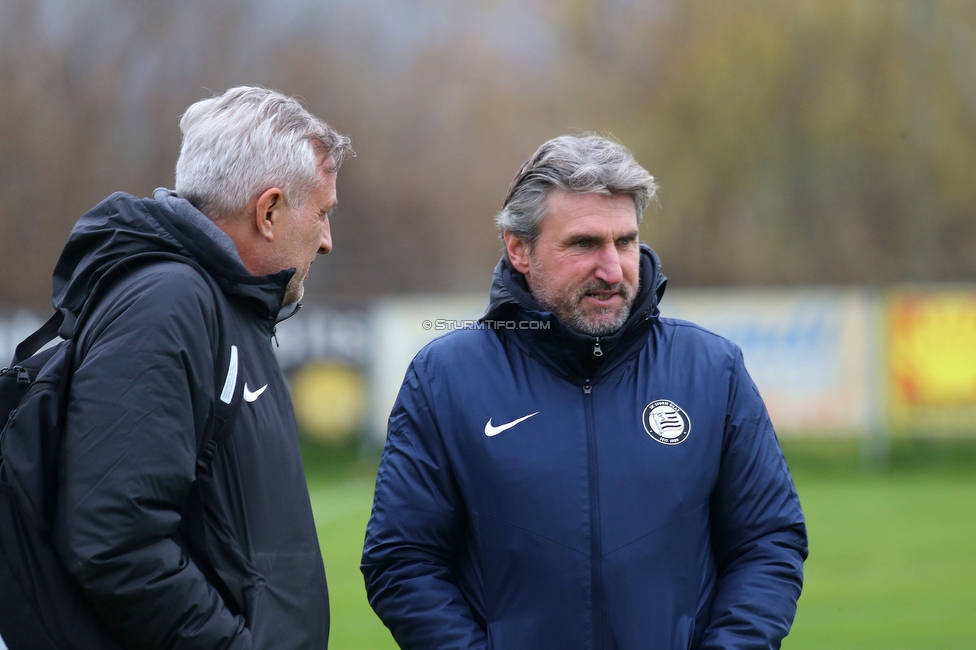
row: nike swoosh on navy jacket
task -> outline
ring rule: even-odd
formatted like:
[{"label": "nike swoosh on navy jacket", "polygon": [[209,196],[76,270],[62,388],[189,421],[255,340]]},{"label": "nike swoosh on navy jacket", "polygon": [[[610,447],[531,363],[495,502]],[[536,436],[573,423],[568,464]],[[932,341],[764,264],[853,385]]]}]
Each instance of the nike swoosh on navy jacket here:
[{"label": "nike swoosh on navy jacket", "polygon": [[[644,245],[641,256],[641,287],[630,318],[618,333],[598,340],[570,331],[533,301],[521,277],[503,260],[496,269],[486,320],[539,321],[545,326],[528,329],[469,329],[442,336],[423,349],[412,362],[392,413],[361,565],[370,602],[402,648],[601,649],[776,648],[790,629],[801,587],[808,540],[799,501],[765,408],[736,345],[693,324],[658,316],[665,281],[654,253]],[[496,436],[486,422],[506,423],[539,412]],[[603,357],[593,359],[597,342]]]},{"label": "nike swoosh on navy jacket", "polygon": [[[299,452],[292,405],[271,344],[272,328],[284,314],[281,302],[292,271],[254,278],[245,270],[230,239],[192,205],[162,190],[149,200],[114,193],[77,223],[55,270],[54,304],[77,309],[100,274],[117,260],[148,251],[164,251],[195,259],[221,288],[219,310],[213,292],[199,272],[181,262],[165,262],[137,268],[106,295],[80,334],[78,367],[73,379],[61,460],[61,483],[53,540],[60,557],[119,641],[132,648],[325,648],[330,621],[325,576]],[[231,385],[233,398],[243,400],[243,386],[260,387],[260,398],[241,404],[226,440],[218,449],[208,472],[195,482],[196,461],[204,431],[212,427],[218,384]],[[234,321],[237,365],[214,377],[219,314]]]}]

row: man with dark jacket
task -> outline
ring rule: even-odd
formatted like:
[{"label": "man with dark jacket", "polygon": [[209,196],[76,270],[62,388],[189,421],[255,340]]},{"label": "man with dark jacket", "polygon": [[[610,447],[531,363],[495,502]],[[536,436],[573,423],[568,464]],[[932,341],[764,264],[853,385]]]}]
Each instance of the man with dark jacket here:
[{"label": "man with dark jacket", "polygon": [[807,549],[805,526],[797,495],[763,403],[734,344],[690,323],[660,317],[657,307],[666,287],[657,256],[638,240],[638,222],[656,187],[652,178],[621,145],[595,136],[557,138],[544,144],[519,170],[497,220],[506,252],[496,268],[488,310],[479,325],[437,339],[414,357],[391,415],[362,561],[369,601],[402,648],[597,649],[778,648],[793,621]]},{"label": "man with dark jacket", "polygon": [[[135,648],[326,648],[329,628],[328,593],[300,455],[289,394],[271,346],[276,323],[297,311],[311,262],[332,249],[328,217],[336,206],[335,175],[344,157],[351,154],[350,140],[307,112],[297,101],[263,88],[240,87],[190,106],[180,122],[183,138],[174,191],[157,190],[151,200],[115,193],[79,219],[65,247],[54,273],[54,304],[77,312],[100,275],[118,261],[163,252],[171,259],[136,264],[100,300],[79,335],[61,456],[59,499],[52,537],[59,559],[78,583],[108,632],[120,646]],[[237,411],[207,470],[197,475],[198,448],[221,406],[236,403]]]}]

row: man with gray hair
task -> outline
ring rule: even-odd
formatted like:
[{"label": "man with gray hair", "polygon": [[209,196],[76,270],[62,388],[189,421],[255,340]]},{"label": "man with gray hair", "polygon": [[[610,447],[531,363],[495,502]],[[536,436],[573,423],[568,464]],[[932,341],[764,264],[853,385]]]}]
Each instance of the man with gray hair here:
[{"label": "man with gray hair", "polygon": [[42,612],[42,627],[26,645],[13,642],[26,631],[2,630],[9,647],[158,648],[326,648],[330,617],[326,580],[301,460],[290,397],[272,348],[276,323],[297,311],[312,261],[332,248],[329,219],[336,207],[336,174],[345,157],[353,154],[349,139],[312,115],[296,100],[260,87],[239,87],[189,106],[180,123],[183,136],[174,191],[158,189],[150,200],[116,192],[77,222],[54,271],[54,304],[65,313],[77,317],[97,286],[98,292],[73,338],[75,352],[58,468],[60,483],[50,541],[72,588],[80,590],[89,613],[68,630],[56,611]]},{"label": "man with gray hair", "polygon": [[792,624],[808,542],[798,498],[761,398],[747,373],[738,346],[690,323],[660,317],[658,306],[666,284],[655,252],[639,242],[638,222],[657,189],[653,179],[621,144],[596,136],[563,136],[544,143],[517,173],[497,221],[506,250],[495,271],[489,307],[479,326],[452,333],[430,343],[412,361],[391,416],[361,563],[370,602],[402,648],[602,649],[777,648]]}]

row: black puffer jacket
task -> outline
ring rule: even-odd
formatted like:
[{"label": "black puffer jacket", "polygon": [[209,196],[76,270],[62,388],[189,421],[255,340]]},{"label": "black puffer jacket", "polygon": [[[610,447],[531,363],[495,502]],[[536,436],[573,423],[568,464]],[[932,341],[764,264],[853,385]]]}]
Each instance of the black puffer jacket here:
[{"label": "black puffer jacket", "polygon": [[[192,258],[211,275],[222,291],[218,298],[198,270],[175,261],[138,267],[107,294],[79,335],[77,369],[73,379],[62,452],[58,507],[53,538],[57,553],[122,645],[135,648],[326,648],[329,627],[328,592],[299,451],[291,400],[270,344],[274,326],[282,315],[281,301],[292,270],[257,278],[246,272],[230,239],[193,206],[162,189],[150,200],[115,193],[83,217],[75,227],[54,272],[54,305],[77,309],[100,274],[118,260],[147,251],[164,251]],[[210,468],[196,480],[196,464],[201,438],[212,425],[215,408],[221,398],[244,400]],[[214,377],[220,319],[233,319],[234,351],[224,376]]]}]

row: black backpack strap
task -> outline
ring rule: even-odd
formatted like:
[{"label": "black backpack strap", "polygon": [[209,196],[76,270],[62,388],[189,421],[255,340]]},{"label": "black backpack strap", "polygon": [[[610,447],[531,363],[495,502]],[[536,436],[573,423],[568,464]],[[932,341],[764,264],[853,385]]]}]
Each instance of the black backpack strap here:
[{"label": "black backpack strap", "polygon": [[117,261],[103,272],[86,298],[78,315],[76,315],[66,307],[59,308],[46,322],[16,346],[14,356],[10,365],[16,366],[36,353],[47,344],[59,336],[66,340],[72,338],[97,304],[100,298],[123,272],[132,270],[134,264],[138,265],[155,260],[167,260],[187,262],[187,258],[172,254],[160,252],[139,254]]},{"label": "black backpack strap", "polygon": [[[71,339],[98,302],[102,294],[106,292],[123,270],[131,269],[131,264],[142,257],[185,261],[186,259],[173,254],[161,253],[148,253],[130,257],[114,263],[100,277],[86,298],[81,310],[77,316],[66,307],[60,308],[41,326],[17,345],[10,367],[17,366],[35,354],[47,344],[59,336],[66,340]],[[69,366],[68,373],[73,370]]]},{"label": "black backpack strap", "polygon": [[199,475],[207,470],[212,462],[216,452],[229,436],[231,431],[231,425],[235,415],[238,411],[241,400],[236,400],[233,412],[228,419],[222,421],[216,420],[211,436],[206,441],[197,459],[197,474]]},{"label": "black backpack strap", "polygon": [[59,309],[40,327],[16,346],[15,353],[10,365],[11,367],[18,366],[22,362],[35,354],[43,347],[58,336],[63,323],[67,320],[66,313],[70,319],[70,323],[74,323],[74,316],[65,309]]}]

